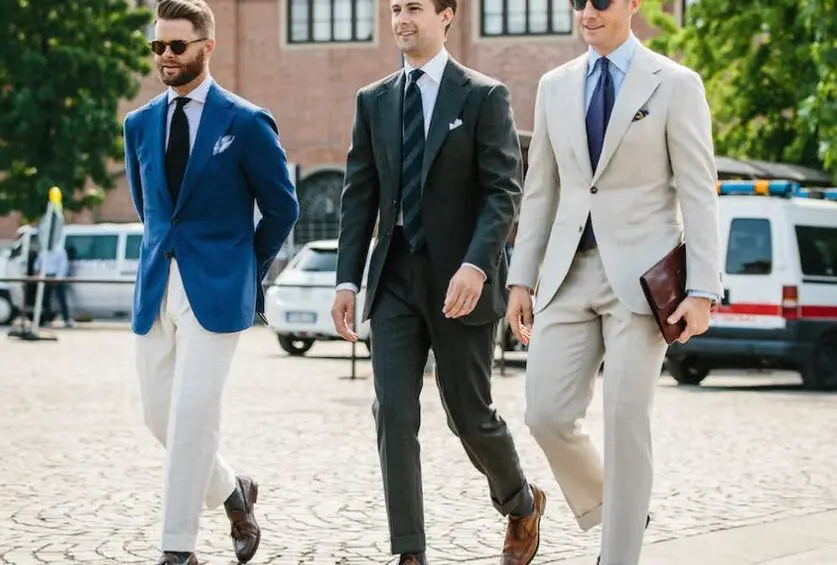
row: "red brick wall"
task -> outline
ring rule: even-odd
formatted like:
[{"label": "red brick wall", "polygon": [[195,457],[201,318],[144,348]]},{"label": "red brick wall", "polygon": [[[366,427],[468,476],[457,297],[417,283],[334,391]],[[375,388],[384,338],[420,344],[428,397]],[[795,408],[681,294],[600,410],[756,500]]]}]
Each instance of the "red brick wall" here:
[{"label": "red brick wall", "polygon": [[[391,36],[388,1],[381,0],[376,37],[371,44],[287,46],[284,39],[285,5],[284,0],[209,0],[216,14],[218,45],[211,61],[211,72],[219,83],[272,112],[279,123],[281,139],[290,160],[301,165],[302,173],[324,166],[343,167],[349,142],[355,92],[362,86],[396,70],[400,63],[400,56]],[[505,82],[511,90],[516,123],[519,129],[530,130],[537,83],[543,73],[584,52],[584,42],[575,35],[530,39],[488,39],[480,37],[477,24],[479,0],[460,2],[461,8],[448,39],[448,51],[462,63]],[[120,177],[117,189],[113,190],[96,213],[84,214],[77,220],[94,221],[135,221],[135,216],[124,176]],[[139,106],[164,89],[155,74],[143,80],[141,92],[135,99],[122,104],[120,114]],[[17,220],[0,218],[0,239],[12,236]],[[641,37],[649,35],[648,27],[638,19],[635,32]]]}]

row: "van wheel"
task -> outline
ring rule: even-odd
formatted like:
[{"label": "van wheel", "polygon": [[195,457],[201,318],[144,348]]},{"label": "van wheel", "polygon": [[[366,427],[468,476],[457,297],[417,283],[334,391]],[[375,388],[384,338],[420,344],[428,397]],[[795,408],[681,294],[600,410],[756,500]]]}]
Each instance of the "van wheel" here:
[{"label": "van wheel", "polygon": [[818,340],[806,365],[801,372],[804,386],[809,390],[824,391],[832,391],[837,390],[837,333],[831,333],[823,336]]},{"label": "van wheel", "polygon": [[705,379],[709,372],[708,366],[696,359],[687,357],[680,359],[668,359],[666,363],[667,368],[672,377],[681,385],[698,385]]},{"label": "van wheel", "polygon": [[293,356],[303,356],[306,352],[310,350],[314,343],[314,339],[308,339],[296,338],[289,336],[276,334],[281,348],[289,354]]}]

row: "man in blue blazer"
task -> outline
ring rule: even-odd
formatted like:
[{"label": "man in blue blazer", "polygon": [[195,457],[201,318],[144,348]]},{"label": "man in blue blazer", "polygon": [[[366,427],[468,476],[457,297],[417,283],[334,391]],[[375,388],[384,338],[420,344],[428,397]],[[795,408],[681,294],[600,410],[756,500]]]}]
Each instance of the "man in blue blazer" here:
[{"label": "man in blue blazer", "polygon": [[[157,6],[156,39],[150,43],[161,79],[169,88],[146,105],[128,114],[124,122],[126,170],[134,204],[144,228],[135,293],[132,329],[137,335],[137,365],[146,424],[167,450],[161,565],[197,565],[195,546],[203,504],[209,509],[223,505],[230,520],[235,555],[242,563],[251,560],[262,536],[253,512],[259,488],[249,477],[238,476],[218,454],[221,396],[239,334],[251,325],[256,313],[263,315],[262,281],[298,217],[299,208],[275,122],[268,112],[222,89],[209,75],[208,62],[214,48],[214,16],[204,0],[162,0]],[[263,215],[254,230],[254,205]]]}]

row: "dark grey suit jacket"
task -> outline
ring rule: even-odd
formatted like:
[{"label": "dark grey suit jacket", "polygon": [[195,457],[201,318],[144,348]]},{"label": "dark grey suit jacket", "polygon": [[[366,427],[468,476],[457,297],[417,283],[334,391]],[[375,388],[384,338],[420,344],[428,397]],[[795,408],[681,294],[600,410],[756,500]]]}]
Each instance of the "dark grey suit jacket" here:
[{"label": "dark grey suit jacket", "polygon": [[[490,323],[505,315],[508,294],[505,285],[508,266],[504,245],[516,215],[522,191],[522,158],[507,87],[497,81],[463,66],[451,58],[445,68],[426,141],[422,175],[422,216],[426,234],[428,254],[437,279],[433,292],[438,295],[440,312],[449,281],[464,261],[480,267],[488,276],[475,310],[459,320],[471,324]],[[372,314],[377,290],[400,207],[402,145],[401,116],[406,74],[400,71],[363,88],[357,94],[351,146],[348,152],[345,182],[342,196],[337,275],[337,283],[353,283],[359,288],[371,239],[378,219],[378,238],[371,257],[363,316],[364,321]]]}]

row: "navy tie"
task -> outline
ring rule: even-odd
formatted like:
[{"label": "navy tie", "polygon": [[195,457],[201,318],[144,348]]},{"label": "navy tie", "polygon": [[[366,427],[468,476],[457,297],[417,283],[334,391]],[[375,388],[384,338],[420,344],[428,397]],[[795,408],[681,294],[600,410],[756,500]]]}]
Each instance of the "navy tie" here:
[{"label": "navy tie", "polygon": [[425,242],[425,235],[421,213],[421,178],[425,140],[424,116],[421,95],[416,81],[424,74],[420,68],[410,72],[409,83],[404,99],[403,116],[401,189],[404,232],[410,251],[415,253],[421,249]]},{"label": "navy tie", "polygon": [[[609,60],[603,57],[596,62],[600,72],[599,78],[592,95],[586,118],[586,127],[589,157],[593,172],[595,172],[601,155],[604,139],[614,102],[614,87],[612,77],[609,70]],[[596,243],[589,213],[578,247],[579,251],[586,251],[594,247]]]},{"label": "navy tie", "polygon": [[186,97],[175,97],[176,106],[170,126],[169,141],[165,159],[166,177],[168,186],[173,202],[177,202],[190,153],[190,145],[189,126],[184,107],[191,99]]}]

